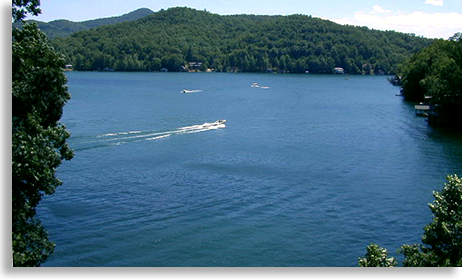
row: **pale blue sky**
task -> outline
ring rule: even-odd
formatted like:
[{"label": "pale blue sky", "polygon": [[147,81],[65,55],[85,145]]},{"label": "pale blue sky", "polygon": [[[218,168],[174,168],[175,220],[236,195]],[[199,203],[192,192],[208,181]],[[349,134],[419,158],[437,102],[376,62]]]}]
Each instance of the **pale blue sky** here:
[{"label": "pale blue sky", "polygon": [[462,32],[462,0],[401,0],[397,1],[391,0],[386,1],[380,0],[319,0],[315,1],[299,0],[235,0],[231,1],[219,0],[42,0],[42,15],[33,18],[44,21],[49,21],[57,19],[68,19],[74,21],[81,21],[90,19],[120,15],[144,7],[156,11],[172,7],[185,6],[202,10],[206,9],[211,12],[224,15],[233,14],[266,14],[271,15],[305,14],[332,20],[337,22],[371,27],[375,29],[388,30],[395,30],[430,37],[447,38],[457,32]]}]

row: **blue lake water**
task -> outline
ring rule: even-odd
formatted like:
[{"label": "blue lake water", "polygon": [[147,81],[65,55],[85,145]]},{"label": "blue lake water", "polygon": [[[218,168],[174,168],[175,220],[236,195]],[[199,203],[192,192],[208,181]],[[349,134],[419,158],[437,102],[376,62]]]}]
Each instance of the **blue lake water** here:
[{"label": "blue lake water", "polygon": [[[415,116],[413,106],[396,96],[400,88],[391,86],[384,76],[342,76],[204,73],[116,73],[68,72],[69,88],[72,98],[65,108],[62,120],[72,134],[70,145],[76,150],[74,159],[60,166],[58,174],[63,183],[54,196],[46,197],[39,208],[39,215],[57,247],[44,266],[356,266],[358,257],[364,255],[366,246],[373,242],[385,247],[395,256],[400,245],[420,242],[423,227],[432,220],[427,204],[433,200],[432,191],[442,189],[446,174],[462,173],[462,135],[428,127],[424,119]],[[226,127],[209,124],[226,118]],[[250,87],[256,81],[261,87]],[[182,89],[194,92],[182,94]]]}]

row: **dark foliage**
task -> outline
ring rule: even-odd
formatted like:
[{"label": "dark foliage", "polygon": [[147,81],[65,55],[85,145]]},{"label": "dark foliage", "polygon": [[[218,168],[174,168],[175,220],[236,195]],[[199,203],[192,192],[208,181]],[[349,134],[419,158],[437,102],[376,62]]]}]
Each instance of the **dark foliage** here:
[{"label": "dark foliage", "polygon": [[400,72],[402,76],[404,95],[407,100],[419,102],[423,101],[425,96],[431,96],[431,103],[433,106],[433,111],[437,116],[437,124],[448,125],[462,129],[462,34],[458,33],[448,40],[439,40],[410,57],[400,68]]}]

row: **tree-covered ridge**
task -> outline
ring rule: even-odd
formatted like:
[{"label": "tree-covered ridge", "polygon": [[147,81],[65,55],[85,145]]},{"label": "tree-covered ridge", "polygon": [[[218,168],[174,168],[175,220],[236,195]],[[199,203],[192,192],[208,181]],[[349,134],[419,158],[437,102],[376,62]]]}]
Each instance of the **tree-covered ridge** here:
[{"label": "tree-covered ridge", "polygon": [[331,73],[334,67],[343,67],[347,73],[355,74],[368,73],[395,73],[398,64],[410,55],[431,44],[432,40],[392,31],[383,31],[371,30],[365,27],[343,26],[330,21],[303,15],[276,16],[236,15],[223,16],[187,8],[170,8],[135,21],[105,26],[77,33],[65,38],[60,38],[53,41],[54,46],[67,57],[68,63],[73,65],[78,70],[95,70],[112,69],[124,71],[156,71],[162,68],[177,72],[190,62],[202,62],[201,69],[213,69],[217,71],[228,71],[263,72],[269,69],[278,71],[324,73]]},{"label": "tree-covered ridge", "polygon": [[[35,22],[44,33],[51,39],[59,37],[64,37],[73,34],[73,33],[101,26],[115,24],[117,23],[134,21],[146,16],[150,15],[154,13],[153,11],[147,8],[142,8],[120,16],[97,19],[79,22],[75,22],[63,19],[46,22],[39,21],[33,20],[29,20],[26,22]],[[23,24],[19,22],[12,25],[15,27],[19,27]]]}]

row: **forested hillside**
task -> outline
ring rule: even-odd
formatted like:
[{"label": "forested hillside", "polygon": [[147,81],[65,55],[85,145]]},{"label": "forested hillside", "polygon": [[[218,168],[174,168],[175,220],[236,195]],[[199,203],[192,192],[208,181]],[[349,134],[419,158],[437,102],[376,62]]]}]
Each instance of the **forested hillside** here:
[{"label": "forested hillside", "polygon": [[76,70],[96,70],[113,69],[117,71],[156,71],[163,68],[173,71],[179,71],[190,62],[201,62],[200,70],[259,72],[264,72],[270,70],[291,72],[332,73],[334,67],[342,67],[349,74],[395,73],[397,67],[405,58],[431,44],[432,40],[392,31],[383,31],[371,30],[365,27],[344,26],[325,20],[304,15],[274,16],[238,15],[223,16],[187,8],[170,8],[132,22],[104,26],[76,33],[70,36],[53,40],[53,45],[66,56],[67,63],[72,64]]},{"label": "forested hillside", "polygon": [[[121,16],[105,18],[98,19],[79,22],[75,22],[67,20],[56,20],[49,22],[44,22],[40,21],[30,20],[27,22],[33,22],[37,23],[40,29],[51,39],[59,37],[64,37],[76,32],[85,30],[105,25],[117,24],[116,23],[133,21],[152,14],[155,13],[149,9],[145,8],[142,8],[126,14]],[[15,27],[19,27],[23,24],[20,22],[18,22],[12,25]]]}]

